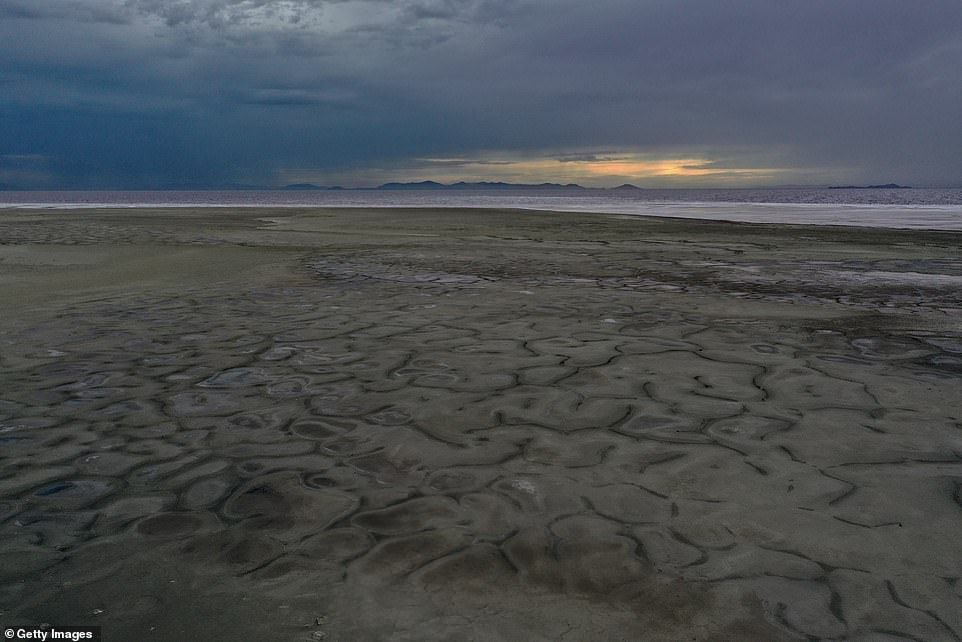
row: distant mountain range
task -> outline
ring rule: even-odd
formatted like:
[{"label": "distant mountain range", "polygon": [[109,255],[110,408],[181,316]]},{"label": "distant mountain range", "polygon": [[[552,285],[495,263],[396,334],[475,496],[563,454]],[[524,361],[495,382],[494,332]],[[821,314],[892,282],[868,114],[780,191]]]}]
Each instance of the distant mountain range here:
[{"label": "distant mountain range", "polygon": [[[350,191],[373,190],[393,191],[404,190],[542,190],[634,191],[643,189],[633,185],[625,184],[612,188],[591,188],[572,183],[564,184],[547,182],[538,184],[527,184],[500,182],[460,182],[447,184],[426,180],[418,182],[390,182],[374,187],[362,187],[322,186],[311,183],[293,183],[281,187],[249,184],[227,183],[210,184],[200,183],[171,184],[151,189],[182,191],[269,191],[277,190],[290,191]],[[19,186],[4,183],[0,183],[0,191],[13,191],[25,189]]]},{"label": "distant mountain range", "polygon": [[888,184],[860,186],[849,185],[841,186],[831,186],[827,189],[913,189],[909,186],[905,186],[892,183],[888,183]]},{"label": "distant mountain range", "polygon": [[[171,184],[149,189],[165,191],[271,191],[275,190],[290,191],[358,191],[367,190],[390,191],[417,191],[422,190],[445,191],[497,191],[526,190],[606,192],[627,192],[642,191],[642,188],[627,183],[611,188],[599,188],[587,187],[573,183],[564,184],[549,182],[535,184],[499,182],[459,182],[447,184],[426,180],[417,182],[388,182],[375,187],[362,187],[322,186],[311,183],[292,183],[282,187],[234,183],[224,184]],[[874,185],[844,185],[823,187],[813,186],[777,186],[758,189],[819,189],[842,190],[877,189],[912,189],[912,187],[891,183]],[[0,182],[0,191],[47,191],[51,188],[27,187]]]},{"label": "distant mountain range", "polygon": [[624,184],[614,188],[589,188],[573,183],[566,184],[554,183],[527,184],[500,182],[460,182],[448,184],[427,180],[418,182],[389,182],[373,188],[346,188],[339,186],[324,187],[308,183],[298,183],[286,185],[282,190],[295,191],[370,189],[388,191],[417,190],[448,190],[452,191],[475,190],[592,190],[599,189],[623,191],[641,190],[642,188],[628,184]]}]

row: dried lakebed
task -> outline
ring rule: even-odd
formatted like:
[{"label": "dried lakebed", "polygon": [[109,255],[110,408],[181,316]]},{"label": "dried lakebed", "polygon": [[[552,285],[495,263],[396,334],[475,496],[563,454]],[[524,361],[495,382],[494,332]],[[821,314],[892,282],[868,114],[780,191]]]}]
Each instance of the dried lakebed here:
[{"label": "dried lakebed", "polygon": [[533,212],[394,210],[255,210],[13,211],[0,214],[0,529],[0,620],[4,624],[101,624],[106,639],[425,640],[959,639],[962,632],[962,358],[960,234],[744,225]]}]

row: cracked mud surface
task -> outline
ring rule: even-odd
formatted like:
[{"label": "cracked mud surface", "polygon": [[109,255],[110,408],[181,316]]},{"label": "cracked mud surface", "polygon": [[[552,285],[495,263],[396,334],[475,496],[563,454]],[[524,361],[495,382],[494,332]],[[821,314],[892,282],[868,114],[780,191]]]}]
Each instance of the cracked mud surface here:
[{"label": "cracked mud surface", "polygon": [[742,225],[584,215],[482,211],[115,211],[0,212],[0,469],[0,619],[5,623],[99,623],[106,639],[469,640],[960,639],[962,621],[962,274],[958,234]]}]

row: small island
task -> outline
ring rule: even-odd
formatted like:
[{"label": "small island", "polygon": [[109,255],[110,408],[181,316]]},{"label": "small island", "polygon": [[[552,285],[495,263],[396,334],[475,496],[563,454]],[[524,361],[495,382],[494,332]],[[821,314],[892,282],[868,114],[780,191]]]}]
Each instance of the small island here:
[{"label": "small island", "polygon": [[909,186],[905,186],[892,183],[887,183],[887,184],[859,186],[852,185],[840,186],[831,186],[827,189],[913,189]]},{"label": "small island", "polygon": [[291,191],[311,191],[333,189],[309,183],[295,183],[286,185],[281,189]]},{"label": "small island", "polygon": [[340,186],[327,187],[311,183],[295,183],[286,185],[279,189],[286,191],[311,191],[356,190],[402,191],[443,190],[462,191],[473,190],[591,190],[628,192],[643,190],[640,187],[627,183],[611,188],[592,188],[573,183],[564,184],[552,182],[534,184],[493,181],[469,182],[463,181],[447,184],[429,180],[406,182],[389,182],[373,187],[360,187],[348,188]]}]

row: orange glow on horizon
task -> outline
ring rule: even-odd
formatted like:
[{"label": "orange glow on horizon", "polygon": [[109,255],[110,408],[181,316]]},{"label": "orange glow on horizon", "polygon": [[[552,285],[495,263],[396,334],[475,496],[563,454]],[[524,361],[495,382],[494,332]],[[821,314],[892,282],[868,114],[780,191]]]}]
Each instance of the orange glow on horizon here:
[{"label": "orange glow on horizon", "polygon": [[562,156],[523,157],[509,152],[489,152],[473,157],[420,157],[388,167],[373,167],[358,171],[328,173],[322,176],[310,171],[285,173],[286,182],[309,182],[332,185],[369,186],[391,181],[406,182],[429,180],[450,184],[460,181],[477,182],[541,183],[546,182],[574,183],[590,187],[610,187],[618,183],[632,183],[642,187],[749,186],[778,178],[783,180],[799,171],[775,167],[740,167],[729,159],[712,158],[695,154],[671,157],[629,152]]},{"label": "orange glow on horizon", "polygon": [[465,159],[421,159],[433,163],[457,162],[459,170],[466,174],[492,177],[483,180],[505,179],[516,180],[560,180],[576,182],[580,179],[611,177],[639,180],[653,178],[742,177],[740,178],[771,176],[784,170],[773,168],[759,168],[713,167],[714,161],[704,158],[649,159],[627,156],[629,157],[579,160],[553,159],[480,161]]},{"label": "orange glow on horizon", "polygon": [[632,176],[701,176],[719,173],[719,170],[701,167],[711,162],[700,159],[674,159],[649,161],[617,160],[586,163],[584,167],[589,173],[597,175]]}]

